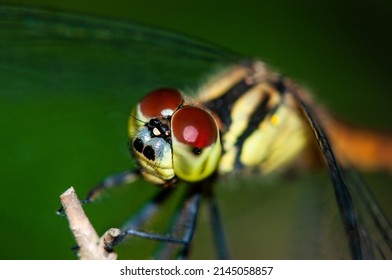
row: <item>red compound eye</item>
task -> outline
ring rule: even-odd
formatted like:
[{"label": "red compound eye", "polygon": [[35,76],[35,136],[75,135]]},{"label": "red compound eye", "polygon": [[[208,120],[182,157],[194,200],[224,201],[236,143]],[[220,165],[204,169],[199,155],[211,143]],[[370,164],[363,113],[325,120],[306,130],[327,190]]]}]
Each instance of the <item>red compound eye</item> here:
[{"label": "red compound eye", "polygon": [[208,146],[216,142],[217,138],[217,126],[213,118],[209,113],[202,109],[196,107],[188,106],[189,107],[184,107],[175,112],[172,118],[172,132],[175,137],[179,142],[190,145],[197,148],[203,148]]},{"label": "red compound eye", "polygon": [[160,117],[170,115],[172,115],[175,110],[181,105],[183,101],[181,93],[178,90],[170,88],[161,88],[153,91],[143,98],[139,105],[140,106],[140,110],[144,117],[149,118]]}]

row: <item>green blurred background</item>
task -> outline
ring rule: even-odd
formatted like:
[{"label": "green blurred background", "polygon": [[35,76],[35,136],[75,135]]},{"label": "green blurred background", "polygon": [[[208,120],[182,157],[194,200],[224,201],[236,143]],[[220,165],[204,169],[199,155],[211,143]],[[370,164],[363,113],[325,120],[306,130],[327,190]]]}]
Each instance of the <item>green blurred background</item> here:
[{"label": "green blurred background", "polygon": [[[217,1],[116,1],[48,1],[12,1],[12,4],[22,4],[37,7],[44,7],[117,19],[134,21],[186,34],[209,41],[252,57],[259,57],[269,64],[304,84],[314,92],[317,100],[352,122],[384,129],[391,129],[392,116],[390,106],[392,99],[390,92],[390,66],[392,62],[391,44],[388,39],[392,22],[392,4],[388,1],[357,2],[353,4],[348,1],[241,1],[235,2]],[[77,115],[67,119],[56,120],[56,125],[60,120],[66,132],[72,127],[75,137],[87,137],[89,133],[109,129],[122,136],[115,143],[125,143],[109,151],[95,146],[87,140],[81,145],[85,149],[82,157],[76,150],[57,151],[53,144],[57,141],[53,135],[38,134],[26,143],[37,143],[25,148],[38,149],[45,147],[50,151],[43,162],[31,161],[23,151],[23,139],[7,142],[16,146],[11,148],[3,145],[3,149],[17,150],[21,153],[12,153],[13,159],[3,158],[6,177],[0,200],[2,226],[0,237],[4,242],[0,255],[0,259],[75,259],[69,249],[74,243],[65,220],[54,214],[59,205],[58,195],[70,185],[75,185],[80,196],[85,194],[89,187],[107,174],[129,168],[131,160],[126,154],[126,137],[117,121],[129,113],[123,111],[129,104],[122,104],[121,110],[104,124],[93,124],[88,131],[88,120],[78,128]],[[263,190],[254,190],[251,182],[241,184],[250,186],[243,191],[231,185],[232,192],[223,192],[221,202],[223,209],[227,208],[227,227],[234,244],[234,257],[245,258],[290,258],[286,251],[287,235],[291,235],[293,230],[302,230],[287,215],[288,209],[300,200],[290,190],[282,188],[272,193],[268,180]],[[124,205],[133,204],[136,209],[155,189],[147,187],[147,194],[137,193],[140,197],[135,197],[132,190],[123,189],[111,195],[98,204],[87,209],[98,229],[102,231],[110,226],[119,225],[129,210]],[[370,181],[376,183],[375,191],[389,216],[392,216],[391,202],[390,177],[370,175]],[[196,238],[200,241],[195,249],[196,258],[212,258],[210,242],[207,232],[208,226],[203,226]],[[102,109],[111,98],[103,97],[86,110]],[[141,251],[145,243],[138,245],[125,245],[121,251]],[[76,95],[63,102],[85,104]],[[37,115],[51,108],[37,108]],[[107,134],[107,144],[114,140]],[[9,118],[7,122],[11,128],[13,119]],[[262,240],[260,246],[255,245],[256,240]],[[139,98],[134,96],[131,105]],[[69,182],[64,177],[64,173],[69,177]],[[129,201],[124,202],[124,197],[129,197]],[[121,198],[124,203],[115,203]],[[107,163],[108,158],[116,159]],[[202,225],[207,224],[202,217]],[[145,256],[136,254],[136,258]]]}]

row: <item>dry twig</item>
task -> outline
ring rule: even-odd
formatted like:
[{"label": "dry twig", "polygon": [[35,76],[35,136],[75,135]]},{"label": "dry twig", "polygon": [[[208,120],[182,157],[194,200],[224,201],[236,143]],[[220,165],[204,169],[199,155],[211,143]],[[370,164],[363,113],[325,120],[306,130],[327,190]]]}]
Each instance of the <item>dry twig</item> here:
[{"label": "dry twig", "polygon": [[72,232],[79,247],[79,255],[80,259],[99,260],[113,260],[117,258],[117,255],[114,251],[105,249],[105,244],[109,243],[121,234],[120,229],[110,229],[100,238],[91,224],[82,207],[73,187],[71,187],[61,195],[60,199],[66,215]]}]

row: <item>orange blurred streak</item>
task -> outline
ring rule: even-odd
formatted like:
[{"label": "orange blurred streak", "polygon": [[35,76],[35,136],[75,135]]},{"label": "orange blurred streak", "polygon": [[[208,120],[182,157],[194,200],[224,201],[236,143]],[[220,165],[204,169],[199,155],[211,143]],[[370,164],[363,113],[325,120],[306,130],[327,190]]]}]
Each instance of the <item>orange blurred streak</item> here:
[{"label": "orange blurred streak", "polygon": [[343,165],[348,164],[362,170],[369,171],[386,171],[392,174],[392,134],[389,132],[366,128],[361,127],[349,124],[335,117],[323,114],[322,122],[328,135],[336,155]]}]

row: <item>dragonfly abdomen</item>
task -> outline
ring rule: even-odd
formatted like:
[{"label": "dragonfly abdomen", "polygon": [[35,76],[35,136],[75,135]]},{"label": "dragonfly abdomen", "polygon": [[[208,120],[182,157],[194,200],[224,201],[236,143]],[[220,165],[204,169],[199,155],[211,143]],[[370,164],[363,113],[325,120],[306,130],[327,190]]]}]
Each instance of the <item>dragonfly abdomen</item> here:
[{"label": "dragonfly abdomen", "polygon": [[353,166],[361,170],[372,171],[378,171],[380,170],[392,173],[392,134],[385,131],[378,131],[374,129],[356,126],[348,123],[331,115],[326,113],[323,117],[322,120],[339,159],[343,165]]}]

